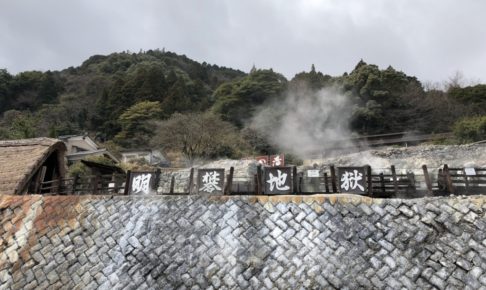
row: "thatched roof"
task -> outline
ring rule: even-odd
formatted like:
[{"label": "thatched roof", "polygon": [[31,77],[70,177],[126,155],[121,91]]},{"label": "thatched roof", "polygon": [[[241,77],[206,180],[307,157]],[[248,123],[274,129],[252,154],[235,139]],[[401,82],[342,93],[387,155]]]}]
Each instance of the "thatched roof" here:
[{"label": "thatched roof", "polygon": [[64,153],[65,149],[64,143],[60,140],[47,138],[35,138],[33,139],[12,140],[4,141],[0,141],[0,194],[21,194],[25,191],[31,179],[50,155],[55,152],[58,154],[58,152]]}]

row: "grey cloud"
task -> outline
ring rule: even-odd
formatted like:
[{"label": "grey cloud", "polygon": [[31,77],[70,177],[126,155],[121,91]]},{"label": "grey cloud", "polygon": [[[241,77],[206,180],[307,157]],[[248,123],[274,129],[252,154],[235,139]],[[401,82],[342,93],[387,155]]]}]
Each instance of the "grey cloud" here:
[{"label": "grey cloud", "polygon": [[58,69],[78,65],[92,54],[106,54],[117,51],[162,48],[184,54],[193,59],[241,69],[247,71],[254,65],[265,68],[271,67],[289,77],[303,70],[308,70],[312,63],[325,73],[338,75],[351,70],[360,59],[385,67],[390,65],[422,80],[442,81],[459,69],[468,78],[486,80],[486,19],[482,15],[486,8],[486,2],[475,0],[456,1],[452,0],[436,1],[402,0],[297,1],[259,0],[236,1],[196,0],[166,1],[146,0],[139,1],[53,0],[37,1],[33,0],[15,1],[2,0],[0,4],[0,66],[12,72],[35,69]]}]

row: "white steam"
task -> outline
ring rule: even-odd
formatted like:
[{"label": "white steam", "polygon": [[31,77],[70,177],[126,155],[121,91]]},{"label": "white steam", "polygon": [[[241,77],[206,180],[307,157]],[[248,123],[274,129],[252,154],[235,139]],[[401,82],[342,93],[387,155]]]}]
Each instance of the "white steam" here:
[{"label": "white steam", "polygon": [[350,138],[349,122],[353,108],[351,100],[336,88],[326,88],[315,92],[307,90],[301,90],[287,93],[284,99],[275,101],[260,108],[252,119],[250,126],[266,136],[271,144],[282,150],[296,155],[300,157],[306,157],[314,155],[328,154],[330,150],[340,146],[352,146],[349,141],[343,141]]}]

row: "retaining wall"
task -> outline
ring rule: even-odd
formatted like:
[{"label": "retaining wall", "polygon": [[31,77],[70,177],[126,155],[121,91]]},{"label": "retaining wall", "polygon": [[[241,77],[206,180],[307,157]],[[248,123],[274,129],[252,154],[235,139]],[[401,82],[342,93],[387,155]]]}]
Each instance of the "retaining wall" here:
[{"label": "retaining wall", "polygon": [[481,196],[415,199],[411,200],[390,199],[384,200],[349,195],[307,196],[290,196],[270,197],[135,196],[0,196],[0,289],[208,289],[291,289],[300,288],[379,289],[422,288],[455,289],[486,287],[486,198]]}]

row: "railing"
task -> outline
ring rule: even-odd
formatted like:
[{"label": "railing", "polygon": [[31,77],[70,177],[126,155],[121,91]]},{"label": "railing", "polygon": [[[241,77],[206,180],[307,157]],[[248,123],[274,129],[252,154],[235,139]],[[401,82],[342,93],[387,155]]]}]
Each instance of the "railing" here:
[{"label": "railing", "polygon": [[[366,189],[362,194],[366,196],[387,198],[392,197],[410,198],[426,196],[457,194],[486,194],[486,168],[450,168],[446,165],[431,173],[425,164],[420,168],[411,170],[397,169],[393,165],[389,168],[376,168],[366,167],[363,179]],[[125,174],[119,174],[76,177],[42,182],[39,193],[44,194],[121,194],[130,194],[131,179],[138,173],[129,171]],[[340,180],[336,174],[337,170],[334,166],[330,166],[324,170],[319,170],[319,176],[315,177],[306,176],[305,172],[298,172],[294,166],[291,173],[292,185],[292,190],[290,194],[313,194],[340,193],[339,185]],[[191,169],[186,178],[182,180],[176,180],[175,173],[165,172],[165,183],[161,183],[159,177],[161,171],[153,172],[157,176],[151,184],[152,188],[148,194],[157,194],[178,195],[197,194],[195,169]],[[258,167],[257,173],[251,179],[233,176],[233,169],[223,177],[225,181],[223,195],[247,195],[264,194],[265,181],[263,179],[262,167]],[[182,183],[177,188],[183,188],[181,192],[175,192],[176,182]]]},{"label": "railing", "polygon": [[442,186],[448,193],[453,194],[471,194],[486,193],[486,168],[469,168],[471,174],[467,174],[467,173],[465,168],[450,168],[445,164],[440,177]]},{"label": "railing", "polygon": [[50,181],[45,181],[41,183],[40,189],[39,193],[44,194],[48,193],[51,194],[72,195],[87,194],[125,194],[125,188],[127,175],[123,174],[114,174],[110,175],[102,175],[80,176],[76,176],[72,178],[59,179]]}]

